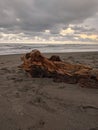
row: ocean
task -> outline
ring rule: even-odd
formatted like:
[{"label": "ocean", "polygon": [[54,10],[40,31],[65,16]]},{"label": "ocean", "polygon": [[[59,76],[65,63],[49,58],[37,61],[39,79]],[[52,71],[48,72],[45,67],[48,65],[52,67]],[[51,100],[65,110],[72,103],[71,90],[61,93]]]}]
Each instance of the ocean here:
[{"label": "ocean", "polygon": [[87,52],[98,51],[98,44],[36,44],[38,43],[34,44],[35,43],[30,44],[16,43],[18,44],[13,43],[7,44],[9,43],[0,43],[0,55],[16,54],[20,54],[24,53],[29,52],[34,49],[38,49],[40,51],[44,53],[57,53],[72,52]]}]

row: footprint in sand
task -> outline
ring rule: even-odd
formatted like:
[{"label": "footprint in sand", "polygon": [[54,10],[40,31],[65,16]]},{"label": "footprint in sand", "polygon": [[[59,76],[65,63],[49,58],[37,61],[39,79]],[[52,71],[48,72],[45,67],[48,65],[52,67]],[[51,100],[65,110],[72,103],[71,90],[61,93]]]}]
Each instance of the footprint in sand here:
[{"label": "footprint in sand", "polygon": [[36,130],[44,127],[45,123],[45,121],[43,121],[42,119],[40,120],[37,122],[36,122],[34,126],[28,128],[28,130]]},{"label": "footprint in sand", "polygon": [[96,128],[91,128],[88,130],[98,130],[98,127],[94,127]]},{"label": "footprint in sand", "polygon": [[49,105],[42,97],[38,96],[36,98],[30,101],[29,100],[29,104],[33,105],[37,107],[39,107],[51,113],[55,113],[57,111],[49,106]]},{"label": "footprint in sand", "polygon": [[89,114],[94,114],[94,115],[98,114],[98,108],[96,106],[92,106],[88,105],[89,106],[81,106],[82,110],[83,111],[88,113]]},{"label": "footprint in sand", "polygon": [[1,70],[7,73],[11,73],[11,70],[5,67],[4,67],[2,68],[1,69]]}]

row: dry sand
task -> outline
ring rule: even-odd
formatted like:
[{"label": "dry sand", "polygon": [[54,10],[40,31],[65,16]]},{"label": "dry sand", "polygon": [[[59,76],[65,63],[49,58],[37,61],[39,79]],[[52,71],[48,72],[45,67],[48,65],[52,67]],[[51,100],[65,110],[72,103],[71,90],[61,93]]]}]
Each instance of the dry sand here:
[{"label": "dry sand", "polygon": [[[77,84],[75,85],[63,83],[56,83],[51,80],[53,79],[45,79],[47,78],[41,79],[33,78],[29,77],[29,75],[18,68],[17,66],[21,64],[20,57],[22,55],[11,55],[7,56],[0,56],[0,130],[98,130],[98,89],[94,89],[80,88]],[[65,60],[76,63],[84,63],[93,67],[98,68],[98,52],[93,52],[89,53],[67,53],[59,54],[63,60]],[[45,54],[49,56],[53,54]]]}]

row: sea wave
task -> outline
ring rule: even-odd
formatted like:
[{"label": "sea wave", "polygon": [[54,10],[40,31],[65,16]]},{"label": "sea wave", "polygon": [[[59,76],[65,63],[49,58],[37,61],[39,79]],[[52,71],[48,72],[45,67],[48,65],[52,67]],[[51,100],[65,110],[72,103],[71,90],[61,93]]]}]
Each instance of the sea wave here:
[{"label": "sea wave", "polygon": [[48,53],[57,53],[72,52],[87,52],[94,51],[98,51],[98,44],[22,44],[24,43],[19,44],[9,43],[10,44],[6,43],[8,44],[2,43],[0,43],[0,55],[15,54],[19,54],[28,52],[34,49],[37,49],[41,51],[41,52]]}]

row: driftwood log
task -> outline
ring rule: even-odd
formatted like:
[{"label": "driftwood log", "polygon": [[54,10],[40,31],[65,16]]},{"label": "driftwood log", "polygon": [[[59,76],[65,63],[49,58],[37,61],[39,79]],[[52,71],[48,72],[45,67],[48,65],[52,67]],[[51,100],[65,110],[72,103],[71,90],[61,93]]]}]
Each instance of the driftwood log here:
[{"label": "driftwood log", "polygon": [[80,64],[73,64],[66,62],[62,61],[59,56],[54,55],[49,58],[47,58],[37,50],[33,50],[33,51],[24,55],[21,59],[23,61],[23,65],[22,63],[21,68],[25,70],[27,72],[33,77],[40,78],[38,77],[42,77],[53,78],[54,81],[59,82],[63,82],[75,84],[77,83],[82,87],[94,88],[98,88],[98,69],[94,69],[88,66]]}]

